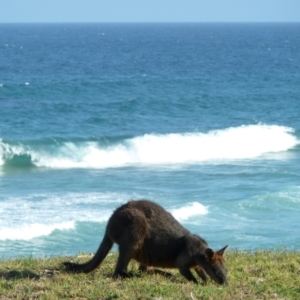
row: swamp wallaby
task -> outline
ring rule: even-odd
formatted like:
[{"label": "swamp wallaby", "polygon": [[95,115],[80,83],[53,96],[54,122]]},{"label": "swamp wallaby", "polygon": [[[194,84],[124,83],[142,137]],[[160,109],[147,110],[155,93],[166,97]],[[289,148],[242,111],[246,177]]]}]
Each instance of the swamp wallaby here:
[{"label": "swamp wallaby", "polygon": [[70,262],[64,262],[65,267],[69,270],[75,272],[90,272],[100,265],[107,255],[114,243],[119,244],[119,255],[113,277],[128,277],[127,268],[130,260],[133,259],[140,263],[139,271],[146,271],[148,266],[166,268],[178,268],[181,274],[187,279],[196,283],[197,281],[190,269],[194,269],[200,278],[206,283],[207,278],[207,274],[218,284],[227,284],[226,272],[227,273],[223,258],[224,252],[227,246],[216,252],[209,248],[205,240],[198,236],[191,233],[186,229],[169,213],[158,204],[145,200],[138,200],[136,201],[130,201],[115,210],[108,222],[105,234],[101,243],[96,253],[92,259],[86,263],[82,264],[78,264]]}]

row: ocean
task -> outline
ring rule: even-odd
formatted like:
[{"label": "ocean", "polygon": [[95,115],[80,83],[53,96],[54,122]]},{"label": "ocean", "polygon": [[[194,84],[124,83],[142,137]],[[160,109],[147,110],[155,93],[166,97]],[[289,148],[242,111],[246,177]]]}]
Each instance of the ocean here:
[{"label": "ocean", "polygon": [[31,256],[38,257],[65,255],[75,255],[82,251],[95,252],[102,239],[107,221],[114,209],[131,199],[148,199],[160,204],[192,232],[201,235],[214,250],[229,244],[230,249],[252,250],[259,249],[277,249],[300,250],[300,23],[259,23],[123,24],[97,23],[91,24],[0,24],[0,259]]}]

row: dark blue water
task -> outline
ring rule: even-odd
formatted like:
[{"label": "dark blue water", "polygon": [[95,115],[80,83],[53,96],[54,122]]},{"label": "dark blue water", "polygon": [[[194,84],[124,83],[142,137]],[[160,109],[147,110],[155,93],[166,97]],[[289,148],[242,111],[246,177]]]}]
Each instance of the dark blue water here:
[{"label": "dark blue water", "polygon": [[116,207],[130,199],[146,198],[161,204],[192,231],[204,237],[214,249],[229,243],[232,248],[245,249],[286,247],[299,250],[300,244],[299,232],[300,192],[299,178],[300,160],[300,49],[299,24],[0,24],[0,241],[1,257],[17,256],[75,254],[80,250],[95,251],[101,239],[108,217]]}]

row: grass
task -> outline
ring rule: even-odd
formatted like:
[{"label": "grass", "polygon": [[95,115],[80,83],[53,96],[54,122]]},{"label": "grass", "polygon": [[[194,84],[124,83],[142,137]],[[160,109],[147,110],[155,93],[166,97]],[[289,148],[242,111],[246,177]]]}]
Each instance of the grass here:
[{"label": "grass", "polygon": [[219,286],[210,280],[207,285],[191,283],[181,276],[177,270],[170,270],[175,275],[171,278],[166,278],[161,275],[141,274],[137,272],[138,265],[133,260],[130,264],[129,269],[134,276],[124,280],[115,280],[111,278],[117,257],[117,253],[110,253],[99,269],[87,274],[75,274],[67,273],[61,263],[66,260],[85,261],[91,258],[86,256],[76,257],[28,258],[6,260],[0,261],[0,300],[7,299],[99,299],[103,300],[124,299],[145,299],[149,300],[186,299],[192,300],[217,299],[229,300],[236,299],[300,299],[300,252],[276,251],[231,251],[226,252],[226,263],[228,270],[229,286]]}]

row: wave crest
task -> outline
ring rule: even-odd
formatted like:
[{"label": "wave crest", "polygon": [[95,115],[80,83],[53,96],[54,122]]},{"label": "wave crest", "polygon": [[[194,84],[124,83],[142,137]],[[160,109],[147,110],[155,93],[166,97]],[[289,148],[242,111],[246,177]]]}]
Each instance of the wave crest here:
[{"label": "wave crest", "polygon": [[153,134],[147,134],[142,136],[120,140],[105,146],[97,142],[60,142],[53,145],[24,146],[20,145],[14,146],[0,141],[0,165],[33,165],[38,167],[59,168],[98,168],[121,167],[131,165],[141,165],[178,164],[247,159],[254,159],[262,157],[267,154],[287,151],[299,144],[299,140],[293,135],[294,129],[282,126],[259,124],[227,128],[220,130],[216,130],[205,133],[174,133],[161,135]]}]

